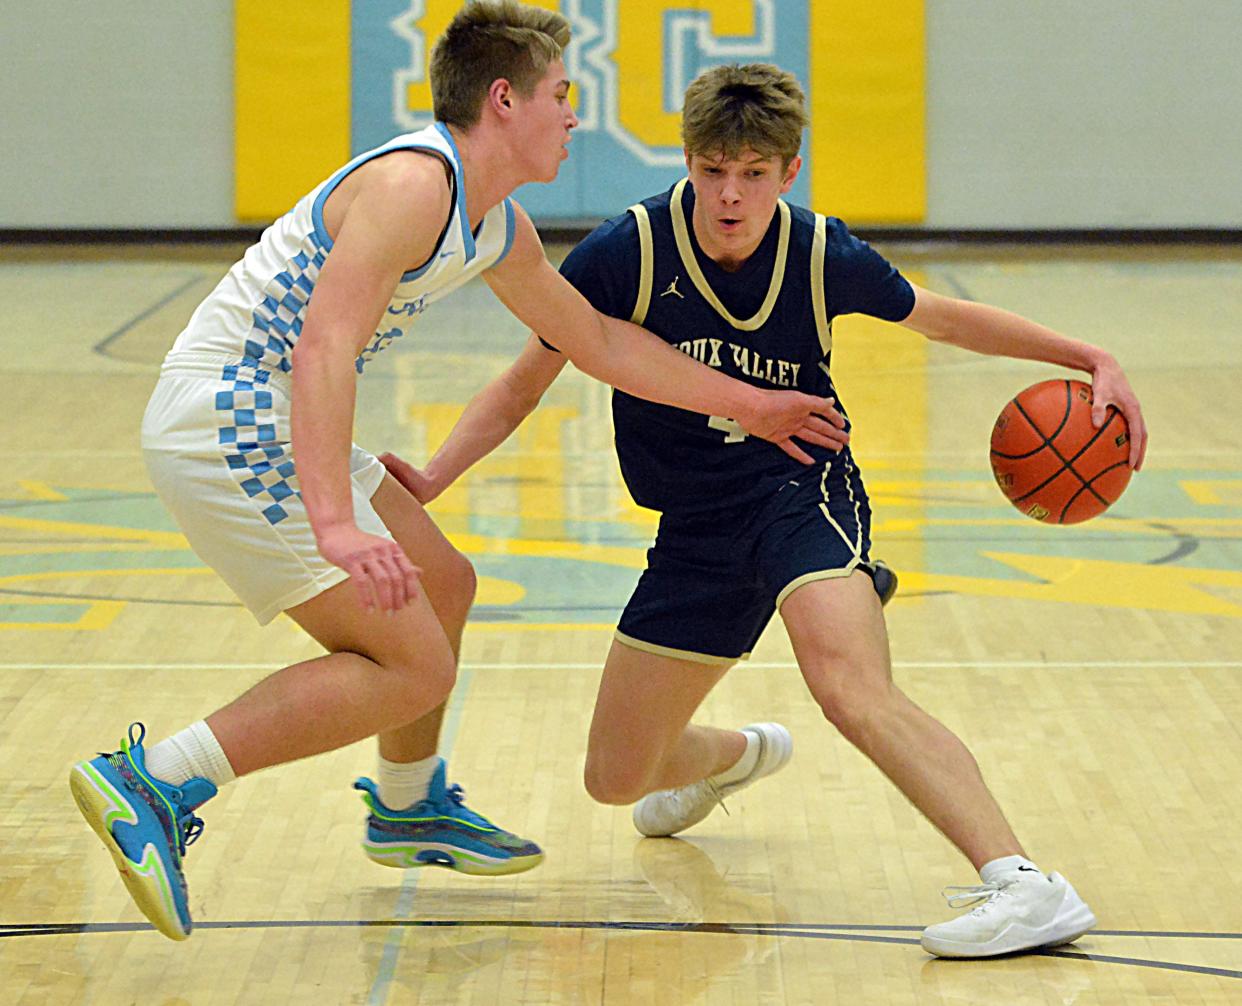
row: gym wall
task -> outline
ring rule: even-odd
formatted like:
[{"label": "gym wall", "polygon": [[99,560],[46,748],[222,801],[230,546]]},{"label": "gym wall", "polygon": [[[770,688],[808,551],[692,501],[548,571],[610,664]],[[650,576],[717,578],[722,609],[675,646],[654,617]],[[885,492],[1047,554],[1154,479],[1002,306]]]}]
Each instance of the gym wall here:
[{"label": "gym wall", "polygon": [[[1134,228],[1242,228],[1242,187],[1235,182],[1242,149],[1242,70],[1231,42],[1242,35],[1242,4],[1205,0],[893,0],[879,7],[852,0],[558,0],[578,26],[568,60],[582,122],[556,185],[525,189],[518,197],[540,222],[595,221],[677,178],[676,96],[698,69],[718,61],[774,60],[799,74],[811,100],[814,120],[804,146],[807,163],[793,197],[854,223],[953,229]],[[109,5],[55,1],[6,7],[0,38],[0,165],[0,228],[225,228],[269,219],[351,154],[427,120],[429,102],[422,65],[427,45],[459,4],[457,0],[308,0],[285,6],[262,0],[165,5],[146,0]]]}]

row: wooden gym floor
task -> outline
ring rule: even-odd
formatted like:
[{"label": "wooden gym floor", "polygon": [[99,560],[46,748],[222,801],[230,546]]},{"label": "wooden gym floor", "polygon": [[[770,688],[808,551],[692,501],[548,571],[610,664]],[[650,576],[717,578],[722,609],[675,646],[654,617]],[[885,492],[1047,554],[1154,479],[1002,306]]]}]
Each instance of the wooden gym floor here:
[{"label": "wooden gym floor", "polygon": [[[431,508],[481,573],[481,592],[442,746],[473,807],[543,844],[549,857],[537,871],[506,880],[381,869],[357,849],[364,814],[349,782],[374,768],[369,744],[240,780],[206,808],[207,831],[187,859],[196,930],[188,944],[168,943],[139,918],[107,857],[74,809],[64,780],[71,761],[116,744],[130,720],[145,720],[156,739],[209,712],[269,671],[316,652],[285,619],[262,631],[186,547],[148,486],[138,448],[138,422],[162,353],[239,249],[24,249],[0,250],[0,365],[8,403],[0,454],[0,1001],[15,1004],[403,1003],[1201,1003],[1242,1002],[1242,435],[1233,414],[1242,395],[1242,254],[1235,249],[883,249],[920,283],[1004,306],[1112,349],[1128,368],[1153,432],[1148,464],[1110,515],[1078,528],[1045,528],[1012,511],[991,482],[985,449],[992,419],[1012,393],[1053,370],[931,347],[903,330],[853,318],[838,325],[834,366],[876,510],[875,550],[901,572],[903,589],[887,611],[898,682],[967,740],[1034,859],[1069,876],[1099,916],[1099,929],[1066,949],[993,962],[937,962],[916,945],[920,927],[950,916],[938,889],[976,881],[970,868],[818,714],[798,676],[779,623],[705,704],[703,720],[725,725],[772,718],[789,724],[796,742],[792,765],[677,840],[639,840],[626,811],[593,805],[580,784],[586,727],[612,624],[640,570],[654,519],[626,502],[612,454],[606,389],[568,372],[516,438]],[[465,401],[520,349],[525,335],[479,284],[428,313],[416,340],[386,352],[362,382],[357,440],[420,461],[439,443]]]}]

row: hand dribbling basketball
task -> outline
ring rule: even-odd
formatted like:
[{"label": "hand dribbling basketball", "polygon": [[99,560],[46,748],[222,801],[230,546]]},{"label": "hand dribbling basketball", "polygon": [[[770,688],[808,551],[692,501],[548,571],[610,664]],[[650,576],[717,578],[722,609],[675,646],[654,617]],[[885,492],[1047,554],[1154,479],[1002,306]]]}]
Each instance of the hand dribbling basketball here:
[{"label": "hand dribbling basketball", "polygon": [[1116,407],[1108,405],[1098,428],[1092,418],[1096,408],[1091,385],[1078,380],[1056,379],[1033,384],[1014,397],[1002,410],[992,431],[990,456],[993,472],[1003,493],[1023,514],[1046,523],[1074,524],[1099,516],[1120,497],[1131,479],[1133,454],[1127,421]]}]

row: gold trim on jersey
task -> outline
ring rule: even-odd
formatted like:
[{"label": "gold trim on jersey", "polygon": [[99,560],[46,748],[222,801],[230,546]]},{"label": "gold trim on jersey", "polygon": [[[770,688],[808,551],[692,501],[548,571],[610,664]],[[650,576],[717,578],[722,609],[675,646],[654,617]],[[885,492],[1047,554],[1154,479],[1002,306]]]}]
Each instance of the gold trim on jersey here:
[{"label": "gold trim on jersey", "polygon": [[640,203],[629,207],[628,211],[634,214],[638,229],[640,248],[640,273],[637,297],[631,320],[636,325],[643,325],[650,304],[653,275],[653,243],[650,221],[646,208]]},{"label": "gold trim on jersey", "polygon": [[762,327],[769,318],[783,283],[791,226],[791,212],[784,200],[779,200],[780,227],[777,251],[767,295],[758,312],[751,318],[745,321],[734,318],[727,310],[711,288],[696,259],[682,205],[682,194],[688,181],[685,177],[673,189],[670,204],[674,234],[680,257],[696,288],[721,317],[734,328],[743,331],[754,331]]},{"label": "gold trim on jersey", "polygon": [[832,350],[832,327],[826,311],[825,282],[824,274],[826,255],[826,217],[818,212],[815,216],[815,226],[811,260],[811,275],[810,279],[815,322],[822,354],[826,358]]}]

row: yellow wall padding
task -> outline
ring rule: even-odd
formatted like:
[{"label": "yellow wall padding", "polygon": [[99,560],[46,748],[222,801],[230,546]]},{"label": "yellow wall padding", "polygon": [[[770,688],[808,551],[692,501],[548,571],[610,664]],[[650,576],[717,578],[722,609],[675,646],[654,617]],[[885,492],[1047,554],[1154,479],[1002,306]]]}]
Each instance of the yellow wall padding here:
[{"label": "yellow wall padding", "polygon": [[843,217],[853,224],[919,222],[926,214],[925,112],[925,37],[924,0],[887,0],[882,4],[861,4],[854,0],[815,0],[811,5],[811,94],[813,123],[811,134],[812,204],[821,211]]},{"label": "yellow wall padding", "polygon": [[301,0],[296,5],[272,3],[267,0],[235,0],[235,213],[240,221],[268,221],[281,213],[350,158],[350,0]]}]

